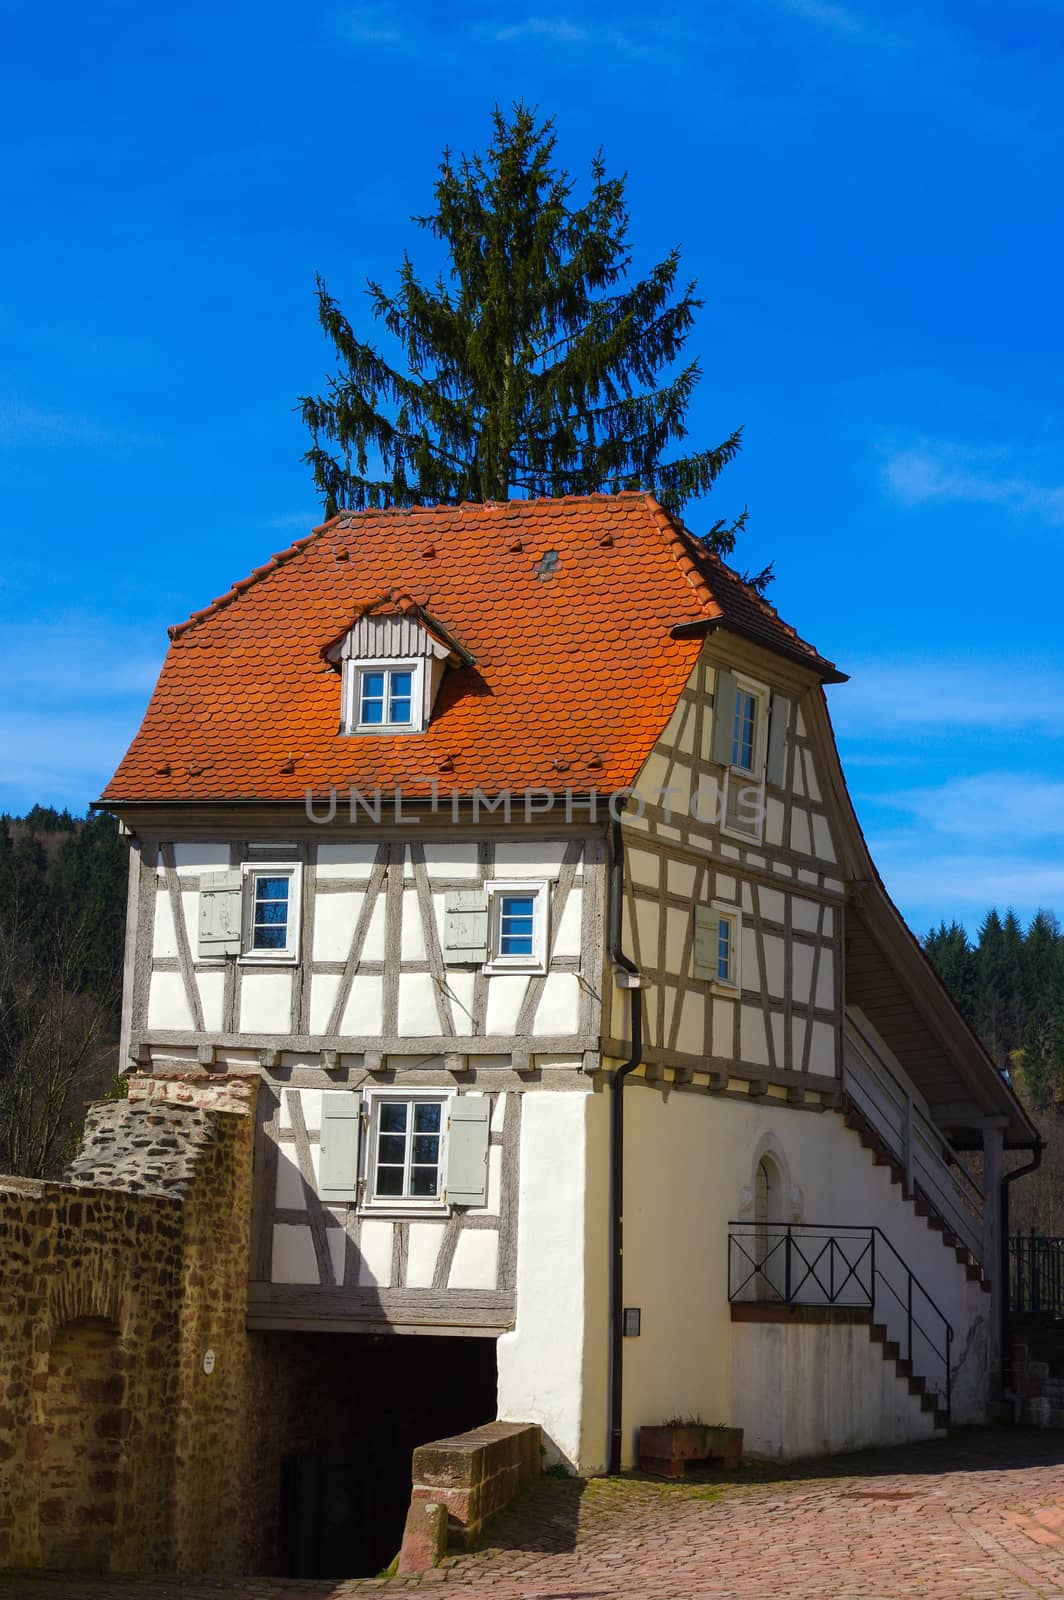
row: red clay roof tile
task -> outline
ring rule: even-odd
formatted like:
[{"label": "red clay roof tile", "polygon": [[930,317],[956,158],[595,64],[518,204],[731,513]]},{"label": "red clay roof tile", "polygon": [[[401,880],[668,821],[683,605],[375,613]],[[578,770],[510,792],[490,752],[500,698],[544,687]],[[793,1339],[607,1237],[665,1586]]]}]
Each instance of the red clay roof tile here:
[{"label": "red clay roof tile", "polygon": [[[102,797],[107,802],[255,799],[302,802],[306,790],[354,783],[365,789],[450,771],[462,789],[620,787],[631,783],[665,724],[702,645],[696,634],[716,626],[732,628],[831,677],[834,669],[777,616],[772,608],[645,494],[342,513],[280,553],[170,632],[171,646],[139,732]],[[447,669],[425,733],[355,737],[339,734],[340,679],[321,659],[323,641],[333,640],[383,597],[436,619],[476,662]],[[542,558],[551,550],[558,562],[545,572]]]}]

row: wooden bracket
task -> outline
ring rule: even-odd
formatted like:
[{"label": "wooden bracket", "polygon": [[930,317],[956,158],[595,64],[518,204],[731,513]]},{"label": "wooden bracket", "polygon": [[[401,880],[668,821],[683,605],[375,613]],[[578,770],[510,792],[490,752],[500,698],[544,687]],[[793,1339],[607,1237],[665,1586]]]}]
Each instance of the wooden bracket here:
[{"label": "wooden bracket", "polygon": [[275,1071],[280,1068],[282,1054],[280,1050],[272,1048],[265,1048],[258,1051],[258,1065],[266,1071]]},{"label": "wooden bracket", "polygon": [[511,1066],[513,1071],[523,1074],[527,1074],[534,1070],[531,1054],[528,1050],[520,1049],[514,1049],[511,1054]]},{"label": "wooden bracket", "polygon": [[322,1048],[319,1053],[321,1066],[324,1071],[330,1073],[336,1072],[340,1066],[339,1052],[333,1048]]},{"label": "wooden bracket", "polygon": [[196,1054],[197,1064],[204,1067],[213,1067],[215,1063],[215,1046],[209,1043],[201,1042],[196,1046]]},{"label": "wooden bracket", "polygon": [[363,1056],[363,1069],[369,1073],[381,1073],[385,1067],[385,1060],[381,1051],[367,1050]]},{"label": "wooden bracket", "polygon": [[446,1071],[458,1075],[468,1071],[470,1063],[468,1056],[454,1053],[444,1055],[444,1067]]}]

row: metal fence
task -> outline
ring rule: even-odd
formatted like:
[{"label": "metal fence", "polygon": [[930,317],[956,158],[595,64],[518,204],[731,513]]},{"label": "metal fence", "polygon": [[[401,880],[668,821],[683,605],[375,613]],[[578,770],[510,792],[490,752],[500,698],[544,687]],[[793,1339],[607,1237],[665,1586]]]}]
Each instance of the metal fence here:
[{"label": "metal fence", "polygon": [[1017,1233],[1009,1238],[1010,1278],[1010,1308],[1016,1312],[1038,1312],[1064,1318],[1064,1238],[1040,1235],[1032,1231],[1028,1234]]}]

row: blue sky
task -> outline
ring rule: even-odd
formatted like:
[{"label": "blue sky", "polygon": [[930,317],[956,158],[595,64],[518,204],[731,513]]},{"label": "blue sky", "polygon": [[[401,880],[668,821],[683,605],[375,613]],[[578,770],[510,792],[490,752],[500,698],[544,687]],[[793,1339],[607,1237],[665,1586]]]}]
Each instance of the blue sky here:
[{"label": "blue sky", "polygon": [[133,730],[165,648],[165,630],[317,521],[295,397],[320,385],[330,355],[314,316],[315,270],[368,332],[361,292],[367,274],[389,281],[404,248],[423,249],[409,214],[426,209],[439,151],[483,148],[491,104],[523,97],[557,118],[561,159],[578,174],[601,145],[610,171],[627,170],[636,266],[645,269],[677,241],[707,303],[692,341],[706,372],[689,419],[696,444],[745,426],[745,451],[688,519],[695,528],[750,504],[742,564],[777,563],[773,602],[853,679],[830,695],[852,792],[889,888],[918,932],[943,915],[974,924],[987,904],[1064,907],[1064,673],[1058,620],[1064,499],[1061,288],[1064,11],[1057,0],[955,0],[921,5],[752,0],[722,5],[387,4],[72,5],[0,0],[0,216],[0,515],[5,554],[0,573],[0,807],[19,811],[35,800],[81,808],[97,794]]}]

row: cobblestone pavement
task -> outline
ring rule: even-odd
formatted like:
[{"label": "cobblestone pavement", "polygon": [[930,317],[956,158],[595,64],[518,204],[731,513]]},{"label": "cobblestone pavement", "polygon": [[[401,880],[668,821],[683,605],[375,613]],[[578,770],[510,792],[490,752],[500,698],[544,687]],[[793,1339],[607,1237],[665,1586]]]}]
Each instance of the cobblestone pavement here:
[{"label": "cobblestone pavement", "polygon": [[1064,1597],[1064,1433],[974,1429],[944,1441],[901,1450],[870,1452],[770,1473],[751,1469],[676,1485],[636,1478],[582,1482],[544,1478],[492,1526],[490,1544],[476,1554],[457,1557],[419,1580],[367,1580],[332,1583],[261,1580],[75,1578],[52,1574],[0,1575],[0,1600],[344,1600],[428,1590],[452,1600],[604,1600],[630,1596],[658,1600],[993,1600]]}]

